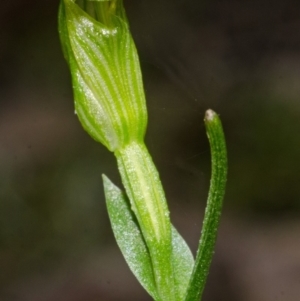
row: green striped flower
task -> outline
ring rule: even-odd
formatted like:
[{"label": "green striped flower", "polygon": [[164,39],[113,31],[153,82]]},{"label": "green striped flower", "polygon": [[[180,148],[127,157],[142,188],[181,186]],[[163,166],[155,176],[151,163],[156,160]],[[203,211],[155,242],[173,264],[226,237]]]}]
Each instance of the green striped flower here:
[{"label": "green striped flower", "polygon": [[146,130],[147,116],[141,73],[136,49],[129,30],[122,0],[102,1],[86,1],[62,0],[60,5],[59,20],[59,30],[65,56],[71,69],[76,112],[84,128],[93,138],[106,146],[110,151],[114,151],[133,141],[142,141]]}]

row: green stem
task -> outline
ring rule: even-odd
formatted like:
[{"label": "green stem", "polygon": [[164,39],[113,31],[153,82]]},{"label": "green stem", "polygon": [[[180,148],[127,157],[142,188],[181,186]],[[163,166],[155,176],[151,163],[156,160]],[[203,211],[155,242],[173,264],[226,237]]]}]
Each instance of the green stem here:
[{"label": "green stem", "polygon": [[221,122],[217,114],[211,110],[207,110],[205,116],[205,123],[207,134],[210,144],[211,152],[212,170],[210,186],[208,198],[199,245],[196,257],[195,265],[193,271],[186,296],[185,301],[197,301],[201,298],[209,271],[209,269],[214,251],[215,244],[217,236],[217,232],[220,220],[222,206],[227,176],[227,156],[225,140]]},{"label": "green stem", "polygon": [[171,232],[171,226],[167,204],[159,176],[151,157],[144,143],[132,142],[131,143],[115,152],[122,180],[131,203],[132,209],[136,216],[148,248],[149,248],[157,290],[161,300],[166,301],[176,301],[176,294],[173,276],[173,270],[171,258],[172,253]]}]

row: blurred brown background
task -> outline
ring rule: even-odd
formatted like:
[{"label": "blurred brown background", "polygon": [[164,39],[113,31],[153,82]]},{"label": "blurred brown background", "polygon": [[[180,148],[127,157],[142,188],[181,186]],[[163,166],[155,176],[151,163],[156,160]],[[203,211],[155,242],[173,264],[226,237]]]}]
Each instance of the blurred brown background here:
[{"label": "blurred brown background", "polygon": [[[146,141],[160,172],[170,206],[172,220],[195,252],[199,236],[210,177],[210,152],[202,121],[206,108],[212,108],[221,115],[227,137],[230,171],[224,211],[216,251],[203,301],[294,301],[300,299],[300,186],[299,182],[300,162],[300,2],[292,0],[172,0],[157,1],[141,0],[125,0],[133,34],[139,51],[147,96],[149,115],[149,125]],[[0,6],[0,301],[100,301],[150,300],[129,271],[117,247],[111,232],[104,201],[101,174],[105,173],[121,186],[113,155],[92,140],[82,129],[74,113],[69,73],[60,48],[57,30],[57,16],[58,0],[2,0]]]}]

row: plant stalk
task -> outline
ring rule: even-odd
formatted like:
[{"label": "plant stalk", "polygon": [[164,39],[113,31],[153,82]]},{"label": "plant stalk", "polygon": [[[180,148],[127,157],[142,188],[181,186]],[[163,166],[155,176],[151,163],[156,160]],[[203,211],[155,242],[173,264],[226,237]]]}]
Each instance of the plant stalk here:
[{"label": "plant stalk", "polygon": [[150,155],[144,143],[132,142],[114,153],[117,159],[118,166],[125,189],[131,203],[131,207],[135,214],[147,245],[148,246],[153,268],[154,275],[158,293],[162,301],[175,301],[176,299],[173,270],[171,258],[172,254],[172,247],[171,226],[167,204],[158,173]]}]

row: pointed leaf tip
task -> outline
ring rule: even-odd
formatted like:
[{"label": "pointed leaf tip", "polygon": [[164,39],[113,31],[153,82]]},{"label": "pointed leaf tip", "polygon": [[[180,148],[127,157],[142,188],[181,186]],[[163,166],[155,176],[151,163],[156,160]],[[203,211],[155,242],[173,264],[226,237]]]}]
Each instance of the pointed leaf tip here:
[{"label": "pointed leaf tip", "polygon": [[126,196],[122,191],[109,180],[109,178],[103,175],[103,180],[106,202],[109,216],[113,232],[119,247],[129,267],[140,283],[155,300],[158,300],[150,256],[140,229],[137,223],[134,215],[130,208],[130,206]]}]

